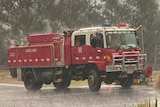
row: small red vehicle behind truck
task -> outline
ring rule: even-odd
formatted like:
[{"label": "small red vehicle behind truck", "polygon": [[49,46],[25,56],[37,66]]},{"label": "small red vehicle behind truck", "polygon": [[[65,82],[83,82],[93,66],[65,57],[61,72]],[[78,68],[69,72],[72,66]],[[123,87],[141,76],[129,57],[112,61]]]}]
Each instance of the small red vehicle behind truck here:
[{"label": "small red vehicle behind truck", "polygon": [[91,91],[97,91],[100,89],[102,81],[103,83],[110,84],[113,82],[118,80],[123,88],[129,88],[133,83],[134,76],[138,76],[141,74],[145,74],[150,77],[152,71],[151,67],[147,67],[147,55],[141,53],[141,49],[139,46],[139,41],[138,37],[134,28],[130,28],[125,24],[118,24],[117,28],[108,24],[104,24],[104,26],[100,27],[96,27],[82,28],[75,31],[67,31],[62,34],[57,33],[49,34],[42,34],[30,35],[27,37],[28,45],[24,46],[16,46],[8,48],[8,64],[12,77],[24,81],[25,88],[28,90],[40,90],[43,84],[52,84],[58,89],[62,89],[67,88],[70,84],[72,79],[77,81],[82,80],[88,80],[88,84]]}]

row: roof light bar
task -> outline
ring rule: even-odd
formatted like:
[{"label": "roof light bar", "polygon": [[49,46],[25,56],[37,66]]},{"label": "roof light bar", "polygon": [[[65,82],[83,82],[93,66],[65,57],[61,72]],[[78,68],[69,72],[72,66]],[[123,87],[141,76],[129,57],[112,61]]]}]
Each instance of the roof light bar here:
[{"label": "roof light bar", "polygon": [[125,23],[120,23],[117,25],[120,29],[120,27],[129,27],[129,25]]},{"label": "roof light bar", "polygon": [[102,27],[111,27],[111,24],[109,23],[106,23],[102,24]]}]

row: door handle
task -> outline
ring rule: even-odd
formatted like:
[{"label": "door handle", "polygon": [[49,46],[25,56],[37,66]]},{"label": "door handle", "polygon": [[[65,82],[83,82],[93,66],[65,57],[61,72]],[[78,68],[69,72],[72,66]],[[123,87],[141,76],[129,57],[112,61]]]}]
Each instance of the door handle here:
[{"label": "door handle", "polygon": [[97,50],[98,54],[99,53],[103,52],[101,50]]}]

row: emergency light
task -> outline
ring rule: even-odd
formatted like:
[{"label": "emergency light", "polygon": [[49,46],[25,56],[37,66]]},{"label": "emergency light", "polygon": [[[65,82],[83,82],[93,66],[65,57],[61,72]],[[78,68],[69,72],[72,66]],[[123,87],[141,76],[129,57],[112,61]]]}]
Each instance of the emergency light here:
[{"label": "emergency light", "polygon": [[102,27],[110,27],[112,25],[109,23],[106,23],[102,24]]},{"label": "emergency light", "polygon": [[116,26],[121,27],[128,27],[128,24],[124,23],[120,23]]}]

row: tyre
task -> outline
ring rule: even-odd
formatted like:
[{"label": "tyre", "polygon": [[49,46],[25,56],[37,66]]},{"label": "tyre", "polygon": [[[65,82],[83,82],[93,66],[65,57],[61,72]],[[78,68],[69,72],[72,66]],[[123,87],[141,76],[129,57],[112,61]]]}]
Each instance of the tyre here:
[{"label": "tyre", "polygon": [[131,87],[133,83],[133,78],[134,80],[133,75],[134,74],[129,74],[127,77],[120,80],[120,84],[123,89],[126,89]]},{"label": "tyre", "polygon": [[63,81],[61,82],[53,82],[54,87],[56,87],[56,89],[64,89],[69,87],[71,82],[71,76],[67,73],[69,72],[63,71],[62,77]]},{"label": "tyre", "polygon": [[58,83],[54,82],[53,84],[55,88],[56,86],[56,89],[63,89],[68,88],[71,82],[71,78],[70,80],[65,80],[61,82],[56,82]]},{"label": "tyre", "polygon": [[88,83],[89,87],[92,92],[96,92],[99,91],[99,90],[101,86],[101,78],[100,77],[96,71],[96,70],[93,69],[89,71],[88,79]]},{"label": "tyre", "polygon": [[10,69],[9,69],[11,77],[16,78],[17,78],[17,73],[16,69],[12,68]]},{"label": "tyre", "polygon": [[24,76],[24,84],[26,89],[29,90],[40,90],[43,84],[39,82],[36,82],[35,76],[34,75],[32,71],[27,71]]}]

